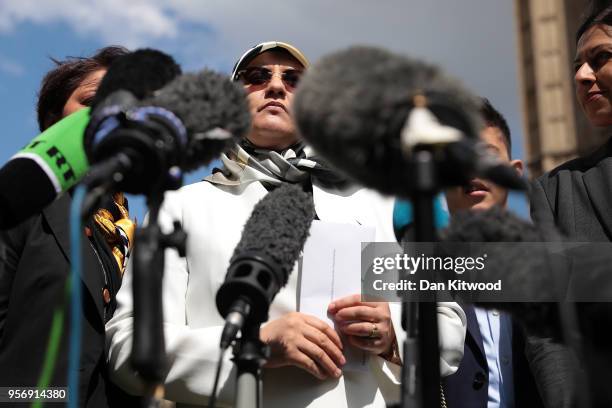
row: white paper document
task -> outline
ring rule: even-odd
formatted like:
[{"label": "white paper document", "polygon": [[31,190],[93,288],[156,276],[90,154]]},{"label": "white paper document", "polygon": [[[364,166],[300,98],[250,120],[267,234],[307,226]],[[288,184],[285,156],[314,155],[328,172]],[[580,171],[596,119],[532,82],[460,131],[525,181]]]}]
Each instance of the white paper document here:
[{"label": "white paper document", "polygon": [[[304,246],[301,270],[300,293],[300,312],[311,314],[328,323],[334,328],[334,322],[327,316],[327,307],[333,300],[350,295],[361,293],[361,242],[373,242],[375,235],[375,228],[358,225],[324,222],[316,220],[312,224],[309,237]],[[345,348],[344,353],[347,363],[342,370],[362,370],[367,369],[367,353],[348,345],[344,340]]]}]

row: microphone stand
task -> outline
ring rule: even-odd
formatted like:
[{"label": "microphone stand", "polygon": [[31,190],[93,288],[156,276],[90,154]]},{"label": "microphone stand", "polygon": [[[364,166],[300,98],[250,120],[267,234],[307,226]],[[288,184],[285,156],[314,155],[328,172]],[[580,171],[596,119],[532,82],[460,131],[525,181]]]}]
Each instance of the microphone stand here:
[{"label": "microphone stand", "polygon": [[164,396],[164,380],[167,368],[163,327],[162,282],[164,266],[164,249],[169,248],[176,248],[181,256],[185,256],[185,247],[186,235],[178,222],[174,222],[174,231],[169,234],[164,234],[158,224],[158,217],[165,189],[160,188],[146,198],[149,209],[149,221],[147,226],[137,228],[135,235],[135,241],[138,245],[134,247],[133,260],[134,335],[131,362],[133,367],[145,382],[146,393],[142,402],[143,407],[159,407]]},{"label": "microphone stand", "polygon": [[269,348],[259,339],[260,323],[253,321],[255,319],[247,319],[242,330],[242,337],[235,344],[233,348],[233,361],[237,367],[235,408],[262,408],[263,406],[261,375],[261,369],[269,356]]},{"label": "microphone stand", "polygon": [[[456,184],[460,177],[484,172],[489,178],[498,184],[515,189],[525,188],[524,182],[510,170],[490,165],[478,167],[480,158],[474,146],[459,140],[441,140],[437,145],[433,143],[420,143],[406,157],[412,181],[407,191],[414,208],[414,241],[419,242],[437,242],[434,213],[434,202],[436,194],[445,186]],[[402,306],[402,326],[407,334],[404,346],[404,365],[402,375],[402,394],[401,406],[406,407],[428,408],[440,406],[441,388],[439,366],[439,343],[438,338],[436,293],[432,292],[430,297],[424,298],[424,294],[420,293],[418,301],[404,299]],[[417,129],[429,119],[420,117],[415,120]],[[435,128],[426,129],[421,133],[435,132]]]},{"label": "microphone stand", "polygon": [[[174,221],[174,230],[168,234],[163,233],[158,224],[158,218],[165,191],[178,189],[182,181],[182,173],[171,169],[166,175],[150,185],[143,185],[143,189],[146,193],[149,218],[147,226],[136,228],[134,240],[135,244],[132,256],[134,332],[131,359],[132,366],[145,382],[145,395],[142,401],[142,406],[152,408],[160,406],[164,396],[164,381],[167,369],[163,325],[162,283],[164,264],[164,251],[168,248],[176,248],[180,256],[185,256],[186,235],[178,221]],[[83,200],[82,219],[86,218],[99,204],[100,200],[115,188],[120,187],[124,178],[123,174],[130,166],[130,159],[128,155],[121,153],[94,168],[83,183],[89,190]]]},{"label": "microphone stand", "polygon": [[[440,391],[439,350],[436,297],[434,293],[431,299],[415,301],[403,300],[402,305],[402,326],[407,334],[404,344],[402,375],[401,406],[407,408],[428,408],[440,406]],[[429,150],[419,150],[412,154],[409,163],[409,168],[414,178],[414,183],[410,196],[414,210],[415,241],[420,242],[436,242],[436,237],[434,217],[434,201],[437,190],[437,170],[434,156]]]}]

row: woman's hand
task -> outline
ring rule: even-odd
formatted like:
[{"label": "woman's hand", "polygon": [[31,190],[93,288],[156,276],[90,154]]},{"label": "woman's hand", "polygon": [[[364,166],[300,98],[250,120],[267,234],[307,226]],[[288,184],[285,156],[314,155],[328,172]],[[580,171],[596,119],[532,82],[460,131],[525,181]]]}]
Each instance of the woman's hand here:
[{"label": "woman's hand", "polygon": [[395,334],[391,320],[390,310],[387,302],[361,302],[361,295],[357,294],[334,300],[328,307],[328,312],[333,318],[337,324],[337,329],[341,332],[346,335],[349,342],[356,347],[374,354],[386,354],[391,351],[395,341]]},{"label": "woman's hand", "polygon": [[316,317],[296,312],[292,312],[270,322],[260,329],[260,339],[271,347],[271,356],[265,367],[278,367],[292,365],[303,369],[320,379],[325,379],[329,377],[337,378],[341,376],[340,367],[347,362],[342,353],[342,343],[336,331],[326,323]]}]

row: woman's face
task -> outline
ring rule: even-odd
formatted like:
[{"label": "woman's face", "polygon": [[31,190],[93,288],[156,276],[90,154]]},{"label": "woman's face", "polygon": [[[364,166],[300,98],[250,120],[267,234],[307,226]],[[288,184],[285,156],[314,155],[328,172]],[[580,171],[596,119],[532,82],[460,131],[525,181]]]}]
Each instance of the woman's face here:
[{"label": "woman's face", "polygon": [[102,79],[106,72],[106,69],[99,69],[99,70],[92,72],[83,79],[83,80],[70,96],[64,106],[62,117],[65,117],[79,110],[91,105],[92,100]]},{"label": "woman's face", "polygon": [[247,69],[264,69],[271,74],[268,80],[257,84],[244,84],[252,118],[251,129],[247,137],[252,143],[259,147],[281,150],[291,145],[297,141],[298,137],[292,117],[291,112],[295,88],[293,83],[284,79],[286,73],[300,74],[304,67],[293,57],[280,53],[267,51],[259,55],[248,64]]},{"label": "woman's face", "polygon": [[589,121],[596,126],[612,126],[612,27],[600,24],[589,28],[581,37],[578,43],[576,57],[574,62],[576,94],[577,98]]}]

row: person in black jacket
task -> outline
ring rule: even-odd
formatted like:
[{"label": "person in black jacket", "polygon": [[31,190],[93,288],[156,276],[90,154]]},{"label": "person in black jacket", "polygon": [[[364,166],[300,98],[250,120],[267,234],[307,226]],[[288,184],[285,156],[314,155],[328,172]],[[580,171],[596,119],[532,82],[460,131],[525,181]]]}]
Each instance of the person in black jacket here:
[{"label": "person in black jacket", "polygon": [[[556,225],[571,241],[586,242],[612,242],[612,139],[608,138],[597,150],[588,156],[569,161],[538,178],[532,185],[531,198],[531,214],[535,222],[543,226]],[[547,398],[549,407],[575,407],[576,393],[583,392],[591,395],[593,406],[611,406],[612,398],[606,375],[612,352],[609,344],[609,328],[612,323],[612,308],[607,304],[578,304],[579,320],[583,343],[584,354],[579,358],[567,348],[549,342],[543,345],[544,353],[540,353],[536,370],[542,372],[547,379]],[[590,123],[595,126],[609,128],[612,124],[612,6],[607,2],[600,3],[581,26],[576,34],[577,50],[574,62],[576,97]],[[587,379],[588,387],[576,385],[577,380]],[[577,360],[586,369],[587,375],[578,367]],[[606,286],[612,286],[612,274],[610,279]],[[601,281],[597,289],[602,290]]]},{"label": "person in black jacket", "polygon": [[[533,185],[532,214],[537,222],[553,222],[567,235],[575,241],[612,241],[612,147],[609,139],[602,143],[601,147],[589,156],[578,158],[565,163],[537,179]],[[595,126],[609,128],[612,124],[612,5],[602,11],[594,14],[583,24],[577,35],[577,52],[575,60],[575,78],[576,96],[588,120]]]},{"label": "person in black jacket", "polygon": [[[70,269],[69,220],[70,194],[64,194],[43,210],[12,229],[0,231],[0,386],[13,388],[66,386],[67,380],[69,324],[70,318],[67,306],[67,279]],[[113,239],[114,223],[121,219],[128,236],[130,225],[127,216],[127,202],[118,194],[104,209],[100,209],[86,225],[84,235],[89,237],[83,249],[83,302],[81,311],[83,319],[80,370],[79,407],[109,407],[107,395],[104,350],[104,324],[112,315],[115,305],[114,296],[120,288],[128,242],[119,238]],[[38,117],[40,128],[44,130],[62,118],[90,104],[101,79],[112,62],[128,52],[123,47],[106,47],[89,58],[72,58],[65,61],[56,61],[57,67],[48,73],[43,80],[38,101]],[[62,332],[56,351],[50,341],[53,322]],[[46,355],[56,355],[52,364],[43,372]],[[14,180],[23,183],[28,180]]]}]

